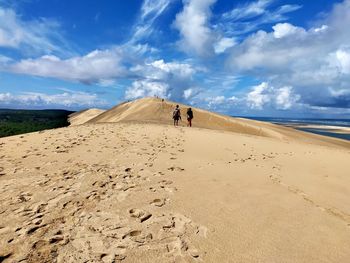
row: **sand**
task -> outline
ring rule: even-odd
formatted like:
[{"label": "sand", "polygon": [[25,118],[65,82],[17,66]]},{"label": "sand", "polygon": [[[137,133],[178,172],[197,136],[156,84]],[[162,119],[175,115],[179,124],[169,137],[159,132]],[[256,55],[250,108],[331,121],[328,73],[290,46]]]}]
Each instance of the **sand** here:
[{"label": "sand", "polygon": [[69,115],[68,121],[70,124],[70,126],[74,126],[83,124],[96,117],[106,111],[101,109],[97,109],[93,108],[95,109],[88,109],[73,113]]},{"label": "sand", "polygon": [[[293,135],[293,129],[280,130],[273,125],[261,126],[268,131],[259,136],[247,133],[242,130],[229,131],[204,128],[173,127],[164,123],[146,123],[144,119],[114,123],[93,123],[0,139],[0,261],[7,262],[350,262],[350,177],[350,148],[348,142],[299,132]],[[248,122],[253,127],[259,127],[260,123]]]}]

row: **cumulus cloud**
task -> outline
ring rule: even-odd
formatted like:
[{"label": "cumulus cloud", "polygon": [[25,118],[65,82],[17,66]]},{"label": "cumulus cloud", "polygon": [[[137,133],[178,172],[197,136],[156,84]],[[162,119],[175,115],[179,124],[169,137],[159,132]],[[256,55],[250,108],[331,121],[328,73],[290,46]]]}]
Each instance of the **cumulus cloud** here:
[{"label": "cumulus cloud", "polygon": [[285,110],[290,109],[299,101],[300,97],[299,95],[293,93],[293,88],[288,86],[277,88],[270,85],[266,82],[265,82],[253,87],[251,91],[247,95],[246,100],[247,104],[250,108],[255,109],[261,110],[268,104],[278,109]]},{"label": "cumulus cloud", "polygon": [[44,53],[49,54],[54,52],[62,54],[71,53],[65,41],[59,32],[60,32],[60,25],[55,21],[43,18],[36,20],[32,20],[24,21],[13,9],[0,7],[0,47],[13,48],[17,49],[23,52],[27,51],[28,52],[42,54]]},{"label": "cumulus cloud", "polygon": [[[158,51],[147,43],[140,43],[152,34],[155,21],[163,14],[173,0],[145,0],[142,5],[138,19],[134,26],[129,40],[122,44],[112,47],[100,50],[95,50],[83,55],[75,55],[69,54],[68,58],[63,58],[62,54],[51,54],[59,49],[53,44],[57,42],[62,49],[66,47],[62,43],[58,41],[60,36],[57,33],[59,25],[45,19],[38,21],[22,21],[12,9],[4,9],[0,7],[0,22],[5,22],[0,24],[0,46],[9,46],[19,48],[25,46],[40,49],[45,55],[38,57],[22,59],[18,61],[0,55],[0,71],[44,77],[47,77],[87,84],[97,84],[104,87],[114,85],[117,80],[123,78],[137,78],[134,73],[127,70],[128,67],[135,68],[135,65],[144,65],[144,55],[157,52]],[[177,65],[167,65],[174,68]],[[30,56],[36,55],[36,52]],[[185,74],[185,72],[177,72]]]},{"label": "cumulus cloud", "polygon": [[214,50],[216,54],[220,54],[225,52],[228,49],[236,45],[236,40],[235,42],[234,38],[228,38],[224,37],[219,40],[219,41],[214,44]]},{"label": "cumulus cloud", "polygon": [[140,77],[154,80],[159,81],[170,81],[171,79],[186,80],[190,80],[197,71],[191,64],[178,62],[175,61],[171,62],[166,62],[162,59],[156,60],[151,62],[147,62],[143,64],[139,64],[131,68],[130,67],[130,72],[136,76],[140,78]]},{"label": "cumulus cloud", "polygon": [[[304,29],[299,27],[294,26],[288,23],[279,23],[272,27],[274,31],[273,34],[275,38],[282,38],[293,35],[297,35],[302,36],[306,33]],[[320,30],[315,30],[315,32],[320,32]]]},{"label": "cumulus cloud", "polygon": [[293,87],[289,86],[274,86],[267,82],[263,82],[258,85],[250,87],[248,92],[234,95],[229,95],[217,90],[199,89],[196,90],[192,88],[184,91],[184,96],[189,100],[191,104],[219,112],[231,114],[235,113],[237,115],[245,115],[253,113],[257,115],[262,115],[272,113],[280,113],[289,110],[298,111],[306,107],[300,101],[300,95],[296,93]]},{"label": "cumulus cloud", "polygon": [[[282,68],[283,71],[297,68],[298,70],[301,66],[314,67],[319,68],[320,65],[326,64],[325,58],[345,45],[350,45],[350,35],[347,34],[347,26],[350,25],[350,1],[346,0],[344,3],[337,5],[327,20],[322,22],[328,22],[328,25],[323,24],[319,27],[306,29],[287,23],[279,24],[274,25],[272,32],[260,31],[251,35],[233,50],[230,60],[231,65],[243,70],[250,70],[258,68],[277,70]],[[337,16],[341,16],[344,19],[341,24]]]},{"label": "cumulus cloud", "polygon": [[[129,99],[143,96],[142,93],[146,96],[157,95],[155,96],[171,98],[175,100],[179,100],[183,99],[183,91],[191,86],[193,81],[193,77],[200,69],[195,68],[189,63],[173,61],[171,62],[166,62],[162,59],[136,65],[130,69],[131,73],[139,79],[133,82],[132,86],[126,90],[125,97]],[[137,94],[135,95],[129,95],[131,94]]]},{"label": "cumulus cloud", "polygon": [[134,99],[144,97],[152,97],[157,96],[162,98],[166,98],[170,95],[168,93],[169,85],[167,84],[162,82],[158,82],[150,80],[137,80],[132,83],[131,87],[128,88],[125,93],[125,98],[128,99]]},{"label": "cumulus cloud", "polygon": [[232,110],[232,107],[236,107],[241,101],[240,99],[234,96],[228,97],[222,95],[218,95],[216,96],[209,96],[205,98],[204,99],[204,107],[214,111],[223,112],[227,111],[228,110]]},{"label": "cumulus cloud", "polygon": [[215,0],[183,0],[184,7],[181,13],[177,14],[176,19],[174,25],[179,31],[182,38],[180,42],[181,49],[191,54],[192,53],[196,54],[200,56],[207,56],[212,54],[213,52],[212,42],[214,41],[214,37],[208,23],[211,15],[210,7],[217,1]]},{"label": "cumulus cloud", "polygon": [[194,89],[190,88],[183,91],[183,96],[186,100],[190,98],[193,94],[193,90]]},{"label": "cumulus cloud", "polygon": [[284,110],[291,109],[300,99],[300,95],[297,95],[293,94],[293,90],[292,87],[282,87],[278,89],[277,90],[275,94],[276,96],[276,104],[278,109],[282,109]]},{"label": "cumulus cloud", "polygon": [[7,71],[23,74],[45,77],[49,77],[72,81],[77,81],[88,84],[95,83],[100,81],[114,79],[123,76],[125,70],[121,62],[122,56],[116,48],[112,50],[96,50],[84,56],[71,58],[63,60],[56,56],[50,55],[46,55],[36,59],[23,59],[18,62],[9,64],[2,67]]},{"label": "cumulus cloud", "polygon": [[[307,29],[287,23],[280,23],[273,26],[271,32],[259,31],[248,37],[242,42],[232,48],[228,63],[232,70],[241,74],[253,75],[267,81],[274,86],[292,86],[294,91],[299,94],[301,103],[306,105],[317,106],[326,105],[336,107],[336,102],[340,108],[346,106],[349,99],[343,98],[337,98],[328,90],[350,89],[348,84],[350,80],[350,36],[347,29],[350,25],[350,0],[346,0],[335,5],[331,13],[326,16],[323,20],[319,21],[319,25]],[[261,93],[261,105],[267,98]],[[255,105],[259,107],[259,101],[257,101]],[[284,90],[286,95],[289,90]]]},{"label": "cumulus cloud", "polygon": [[84,92],[66,92],[58,94],[49,94],[33,92],[25,92],[17,95],[10,93],[0,93],[0,107],[6,107],[10,106],[21,107],[67,107],[71,108],[94,107],[98,106],[100,107],[108,105],[105,101],[98,98],[97,94],[93,94]]},{"label": "cumulus cloud", "polygon": [[340,49],[336,51],[336,58],[338,63],[338,67],[341,73],[346,74],[350,74],[350,52],[342,49]]},{"label": "cumulus cloud", "polygon": [[254,87],[252,91],[248,93],[247,98],[248,105],[252,108],[260,109],[264,108],[262,107],[271,100],[270,96],[268,94],[270,90],[270,89],[267,83],[265,82],[259,85],[255,87]]},{"label": "cumulus cloud", "polygon": [[147,65],[149,65],[153,67],[153,68],[161,70],[162,72],[166,72],[166,73],[175,75],[180,78],[187,78],[192,76],[196,71],[191,65],[187,63],[171,62],[165,63],[164,60],[157,60]]}]

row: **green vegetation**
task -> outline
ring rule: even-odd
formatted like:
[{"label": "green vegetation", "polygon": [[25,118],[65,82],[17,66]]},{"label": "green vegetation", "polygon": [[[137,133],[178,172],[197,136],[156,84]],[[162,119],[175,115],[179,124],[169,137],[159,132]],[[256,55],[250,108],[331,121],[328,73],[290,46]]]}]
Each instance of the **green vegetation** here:
[{"label": "green vegetation", "polygon": [[60,110],[20,110],[0,109],[0,137],[15,135],[31,132],[68,126],[69,124],[67,120],[69,114],[74,113],[70,111]]}]

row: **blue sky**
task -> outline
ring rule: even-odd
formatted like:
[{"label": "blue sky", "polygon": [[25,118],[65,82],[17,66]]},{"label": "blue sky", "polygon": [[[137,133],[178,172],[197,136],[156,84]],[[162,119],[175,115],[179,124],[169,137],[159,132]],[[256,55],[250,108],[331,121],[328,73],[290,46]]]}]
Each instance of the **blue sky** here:
[{"label": "blue sky", "polygon": [[320,0],[316,1],[282,0],[229,1],[223,0],[107,0],[103,1],[87,0],[20,0],[16,1],[0,0],[0,108],[57,108],[77,110],[92,107],[109,108],[122,101],[148,96],[158,96],[231,115],[295,117],[350,117],[350,35],[348,31],[350,24],[350,0]]}]

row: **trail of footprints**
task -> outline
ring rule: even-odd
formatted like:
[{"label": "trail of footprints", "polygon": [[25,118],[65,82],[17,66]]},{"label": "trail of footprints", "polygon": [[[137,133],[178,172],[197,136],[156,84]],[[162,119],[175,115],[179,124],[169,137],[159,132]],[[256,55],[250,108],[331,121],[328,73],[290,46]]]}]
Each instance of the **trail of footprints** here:
[{"label": "trail of footprints", "polygon": [[[179,166],[170,166],[166,171],[156,171],[153,166],[160,153],[168,153],[171,161],[176,160],[176,156],[183,151],[180,138],[167,138],[167,126],[161,136],[155,136],[155,140],[144,134],[141,138],[137,138],[135,130],[141,128],[136,126],[126,134],[120,129],[115,133],[117,141],[113,144],[109,137],[103,137],[105,141],[100,143],[101,150],[111,150],[117,153],[125,153],[126,157],[136,162],[128,167],[122,166],[111,160],[92,165],[68,159],[71,164],[69,169],[58,166],[52,173],[35,168],[28,170],[37,172],[37,176],[30,178],[13,190],[15,179],[8,179],[0,198],[4,206],[0,210],[0,216],[5,219],[0,221],[0,261],[19,262],[112,262],[127,261],[135,254],[155,250],[162,256],[161,262],[181,262],[202,261],[206,253],[193,246],[190,240],[206,238],[206,227],[195,224],[190,218],[166,208],[177,190],[173,182],[167,179],[167,174],[185,171]],[[65,140],[60,146],[47,145],[48,151],[64,154],[86,142],[92,136],[103,136],[115,131],[115,125],[105,125],[91,130],[87,135]],[[138,197],[139,192],[148,192],[149,199],[143,200]],[[22,174],[28,172],[22,164],[15,161]],[[147,144],[140,152],[136,150],[140,142]],[[16,192],[16,199],[3,199],[4,195],[13,196]],[[29,159],[33,153],[40,154],[37,149],[27,153]],[[0,176],[4,173],[4,168],[0,166]],[[122,149],[113,145],[123,145]]]},{"label": "trail of footprints", "polygon": [[270,174],[269,178],[273,183],[281,186],[288,190],[291,193],[295,194],[299,196],[308,203],[313,206],[328,214],[336,217],[344,222],[350,227],[350,216],[346,213],[335,208],[330,208],[323,205],[314,200],[307,194],[296,186],[290,185],[283,182],[283,177],[281,173],[280,174],[281,168],[278,164],[274,164],[272,168],[274,172],[273,174]]}]

